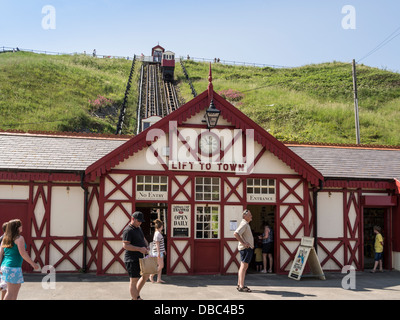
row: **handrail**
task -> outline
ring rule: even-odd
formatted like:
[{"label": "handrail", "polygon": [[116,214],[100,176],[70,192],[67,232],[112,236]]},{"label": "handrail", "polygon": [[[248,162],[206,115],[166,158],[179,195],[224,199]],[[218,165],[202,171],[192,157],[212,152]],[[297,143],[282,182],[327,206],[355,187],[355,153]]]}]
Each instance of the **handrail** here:
[{"label": "handrail", "polygon": [[[227,65],[242,66],[257,67],[261,67],[282,68],[291,68],[293,67],[286,66],[276,65],[257,63],[253,63],[236,61],[224,60],[219,59],[215,58],[214,59],[206,58],[189,57],[185,60],[191,60],[197,62],[210,62]],[[183,56],[179,59],[184,60]]]},{"label": "handrail", "polygon": [[180,64],[184,73],[185,76],[188,82],[192,92],[192,94],[194,97],[194,99],[197,95],[197,93],[190,79],[186,69],[184,65],[182,58],[180,61]]},{"label": "handrail", "polygon": [[[178,62],[185,60],[191,60],[197,62],[212,62],[227,65],[241,66],[258,67],[265,68],[263,67],[280,68],[294,68],[290,66],[275,65],[271,64],[255,63],[236,61],[228,60],[223,60],[215,58],[213,59],[207,58],[191,57],[185,58],[182,57],[174,59]],[[5,52],[21,51],[37,53],[41,54],[58,55],[80,55],[93,56],[99,58],[109,58],[122,59],[133,60],[133,57],[125,56],[120,56],[100,54],[78,53],[79,52],[70,53],[66,53],[28,49],[15,48],[2,46],[0,49],[0,53]],[[136,60],[144,62],[153,62],[153,56],[136,55]]]},{"label": "handrail", "polygon": [[83,52],[65,53],[61,52],[47,51],[38,50],[30,49],[25,49],[16,47],[16,48],[2,46],[1,48],[0,46],[0,53],[5,52],[16,52],[20,51],[25,52],[29,52],[41,54],[54,55],[82,55],[99,58],[121,59],[132,60],[134,59],[135,55],[133,57],[125,56],[108,55],[102,54],[91,54]]},{"label": "handrail", "polygon": [[135,67],[135,56],[134,56],[128,80],[124,97],[123,103],[121,107],[119,119],[117,125],[116,132],[117,136],[118,134],[122,134],[122,129],[124,122],[126,111],[129,93],[130,92],[132,76],[133,76],[133,72]]}]

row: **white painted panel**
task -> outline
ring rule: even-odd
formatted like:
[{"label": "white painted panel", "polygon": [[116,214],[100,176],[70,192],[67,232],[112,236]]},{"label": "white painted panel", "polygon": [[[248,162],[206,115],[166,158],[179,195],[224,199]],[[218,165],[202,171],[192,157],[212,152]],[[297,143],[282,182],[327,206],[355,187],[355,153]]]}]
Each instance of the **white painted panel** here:
[{"label": "white painted panel", "polygon": [[236,221],[236,226],[240,226],[239,225],[242,219],[242,215],[243,211],[244,211],[243,206],[227,205],[228,206],[224,206],[224,237],[227,238],[234,238],[234,231],[236,230],[231,230],[231,225],[235,223]]},{"label": "white painted panel", "polygon": [[327,238],[336,238],[343,237],[343,193],[323,192],[318,193],[317,218],[317,227],[318,237]]},{"label": "white painted panel", "polygon": [[[138,152],[115,167],[115,169],[128,170],[164,170],[163,166],[161,165],[151,152],[147,153],[148,148],[145,148]],[[161,147],[160,152],[161,154]]]},{"label": "white painted panel", "polygon": [[400,271],[400,252],[394,252],[393,250],[393,268],[398,271]]},{"label": "white painted panel", "polygon": [[[253,173],[257,173],[280,174],[298,174],[288,166],[282,161],[275,156],[275,155],[268,151],[267,150],[259,160],[255,166]],[[257,156],[263,147],[260,144],[256,143],[254,145],[255,151],[254,155]]]},{"label": "white painted panel", "polygon": [[52,236],[82,236],[83,232],[84,199],[84,193],[82,188],[78,187],[53,187],[52,190],[51,213],[50,234]]},{"label": "white painted panel", "polygon": [[13,185],[0,185],[0,199],[3,200],[28,200],[29,198],[29,186]]}]

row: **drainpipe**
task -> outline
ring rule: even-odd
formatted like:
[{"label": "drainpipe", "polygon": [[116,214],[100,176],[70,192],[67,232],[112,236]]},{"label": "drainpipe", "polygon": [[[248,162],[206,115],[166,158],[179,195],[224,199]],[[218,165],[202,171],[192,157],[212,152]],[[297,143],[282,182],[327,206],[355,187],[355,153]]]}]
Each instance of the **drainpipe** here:
[{"label": "drainpipe", "polygon": [[316,253],[318,253],[318,244],[317,246],[318,238],[318,229],[317,225],[318,219],[317,220],[318,214],[318,194],[323,188],[323,182],[321,179],[319,182],[319,188],[314,188],[313,190],[313,194],[314,214],[314,245]]},{"label": "drainpipe", "polygon": [[89,193],[88,188],[84,186],[85,173],[83,171],[81,174],[81,187],[84,191],[84,218],[83,239],[83,259],[82,272],[86,274],[86,267],[87,267],[86,263],[87,239],[87,234],[88,214],[88,197]]}]

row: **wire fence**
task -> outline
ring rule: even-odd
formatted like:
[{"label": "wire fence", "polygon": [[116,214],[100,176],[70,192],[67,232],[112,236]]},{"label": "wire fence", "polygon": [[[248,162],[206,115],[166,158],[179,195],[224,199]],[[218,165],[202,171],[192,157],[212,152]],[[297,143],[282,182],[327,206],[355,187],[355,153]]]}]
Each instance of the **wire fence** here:
[{"label": "wire fence", "polygon": [[97,54],[96,50],[95,50],[91,53],[87,53],[86,51],[82,52],[78,52],[68,53],[63,52],[45,51],[41,50],[27,49],[15,47],[16,48],[2,46],[4,47],[0,47],[0,53],[7,52],[20,52],[18,51],[26,52],[30,52],[39,54],[56,55],[83,55],[90,56],[98,58],[119,59],[123,59],[132,60],[134,59],[134,54],[131,58],[131,56],[117,56],[113,55]]},{"label": "wire fence", "polygon": [[192,60],[192,61],[201,62],[205,62],[218,63],[226,65],[241,66],[258,67],[263,68],[267,67],[274,68],[292,68],[288,66],[275,65],[258,63],[253,63],[237,61],[226,60],[222,60],[218,58],[211,59],[207,58],[189,57],[185,58],[181,57],[181,59]]},{"label": "wire fence", "polygon": [[[97,54],[96,50],[90,53],[85,52],[80,52],[66,53],[60,52],[48,51],[29,49],[7,47],[3,46],[4,47],[0,47],[0,53],[5,52],[16,52],[20,51],[29,52],[40,54],[55,55],[84,55],[99,58],[118,59],[122,59],[133,60],[135,56],[121,56],[102,54]],[[205,62],[218,63],[226,65],[255,67],[266,68],[264,67],[277,68],[291,68],[293,67],[269,64],[257,63],[244,62],[238,61],[226,60],[222,60],[218,58],[211,59],[209,58],[204,58],[192,57],[186,56],[188,57],[180,57],[175,59],[178,64],[182,60],[190,60],[198,62]],[[138,61],[150,62],[153,61],[152,57],[140,55],[136,55]]]}]

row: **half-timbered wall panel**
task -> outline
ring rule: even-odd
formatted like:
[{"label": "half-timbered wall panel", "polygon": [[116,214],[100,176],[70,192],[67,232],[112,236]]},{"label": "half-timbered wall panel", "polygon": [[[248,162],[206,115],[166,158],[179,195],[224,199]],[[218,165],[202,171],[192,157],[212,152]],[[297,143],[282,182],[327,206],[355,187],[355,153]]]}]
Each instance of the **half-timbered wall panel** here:
[{"label": "half-timbered wall panel", "polygon": [[81,236],[83,228],[84,193],[81,187],[75,187],[63,186],[61,187],[53,187],[52,190],[51,213],[50,232],[50,236],[66,237],[75,236]]},{"label": "half-timbered wall panel", "polygon": [[50,210],[51,198],[51,188],[43,184],[38,185],[30,184],[30,197],[29,202],[30,204],[29,209],[30,225],[29,227],[32,241],[31,252],[31,257],[35,260],[42,266],[50,264],[49,252],[50,250],[50,218],[51,214]]},{"label": "half-timbered wall panel", "polygon": [[93,186],[88,188],[89,195],[88,200],[88,210],[87,233],[88,239],[87,243],[86,254],[86,263],[88,271],[96,271],[97,267],[97,259],[98,237],[99,223],[98,224],[99,217],[99,191],[97,186]]},{"label": "half-timbered wall panel", "polygon": [[229,241],[224,242],[223,260],[223,271],[228,274],[237,273],[240,266],[240,254],[237,247],[237,241],[233,240]]},{"label": "half-timbered wall panel", "polygon": [[123,250],[121,241],[122,237],[122,233],[124,229],[129,222],[133,207],[134,200],[133,197],[133,189],[135,185],[135,178],[131,174],[125,173],[118,173],[114,172],[105,176],[102,182],[104,194],[99,198],[104,200],[100,202],[101,209],[99,215],[99,224],[100,228],[99,233],[98,256],[98,264],[101,263],[100,272],[106,274],[121,273],[125,272],[123,260]]},{"label": "half-timbered wall panel", "polygon": [[319,192],[318,197],[317,208],[318,216],[317,223],[318,237],[331,238],[339,238],[343,237],[343,194],[335,192]]},{"label": "half-timbered wall panel", "polygon": [[189,240],[174,240],[169,248],[170,260],[170,269],[171,273],[181,274],[185,274],[190,273],[192,268],[191,261],[191,256],[192,252],[190,242]]},{"label": "half-timbered wall panel", "polygon": [[242,177],[238,177],[234,176],[236,177],[227,177],[224,181],[224,192],[223,194],[227,203],[243,203],[244,193],[244,180]]},{"label": "half-timbered wall panel", "polygon": [[278,251],[280,266],[279,272],[287,272],[290,268],[299,244],[303,236],[309,236],[310,231],[309,224],[309,207],[307,183],[303,179],[297,178],[288,178],[279,180],[279,195],[278,218],[277,225],[279,232],[277,236],[279,246]]},{"label": "half-timbered wall panel", "polygon": [[361,228],[362,224],[361,199],[361,191],[351,190],[343,190],[335,192],[333,191],[319,193],[318,214],[318,255],[323,269],[328,270],[340,270],[346,265],[351,265],[358,270],[362,269],[361,261],[362,249],[363,244],[361,240],[361,236],[362,232]]}]

